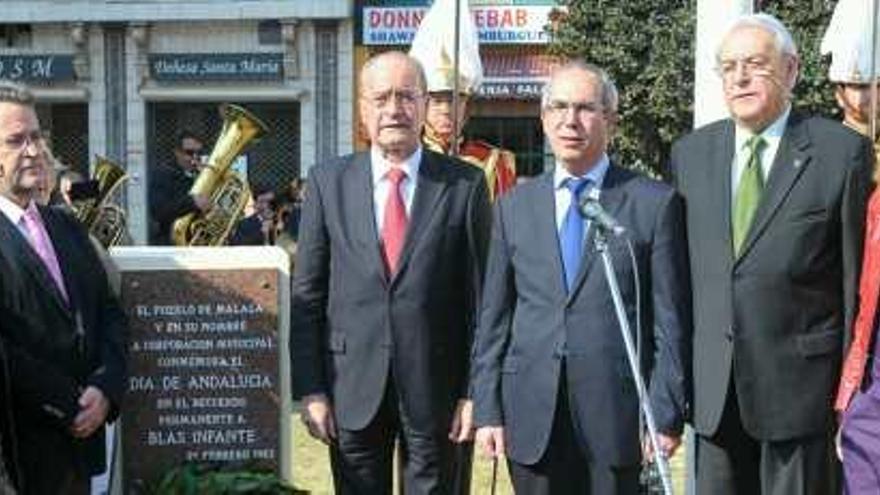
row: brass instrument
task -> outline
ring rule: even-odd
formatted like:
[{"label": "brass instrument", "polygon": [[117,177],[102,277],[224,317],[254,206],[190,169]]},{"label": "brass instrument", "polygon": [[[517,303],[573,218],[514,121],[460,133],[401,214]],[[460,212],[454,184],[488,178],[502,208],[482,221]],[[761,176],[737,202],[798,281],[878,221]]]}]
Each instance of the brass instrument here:
[{"label": "brass instrument", "polygon": [[267,126],[245,109],[235,105],[223,104],[220,109],[224,122],[222,129],[206,165],[200,172],[190,191],[190,195],[203,195],[209,197],[212,207],[207,213],[190,213],[175,220],[172,227],[172,238],[176,246],[215,246],[223,244],[231,231],[241,218],[249,197],[249,190],[246,182],[230,168],[232,163],[251,141],[258,139],[268,132]]},{"label": "brass instrument", "polygon": [[76,217],[104,247],[108,247],[120,244],[126,236],[127,224],[125,212],[120,206],[112,201],[114,195],[128,178],[126,171],[114,162],[104,157],[97,156],[93,179],[97,184],[98,193],[95,197],[76,200],[72,206]]}]

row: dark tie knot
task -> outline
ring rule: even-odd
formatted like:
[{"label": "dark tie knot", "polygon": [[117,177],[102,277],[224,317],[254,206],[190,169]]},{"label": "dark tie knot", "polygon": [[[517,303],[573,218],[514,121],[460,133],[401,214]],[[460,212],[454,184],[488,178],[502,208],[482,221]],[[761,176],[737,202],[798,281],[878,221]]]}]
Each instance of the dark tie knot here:
[{"label": "dark tie knot", "polygon": [[405,177],[406,179],[406,173],[403,169],[396,167],[392,167],[386,174],[387,178],[393,186],[399,186]]}]

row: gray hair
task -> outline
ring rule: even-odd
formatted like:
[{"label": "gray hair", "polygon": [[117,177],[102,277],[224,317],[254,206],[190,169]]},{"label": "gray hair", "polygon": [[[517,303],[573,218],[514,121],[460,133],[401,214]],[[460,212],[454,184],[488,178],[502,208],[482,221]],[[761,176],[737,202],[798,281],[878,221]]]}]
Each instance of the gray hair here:
[{"label": "gray hair", "polygon": [[798,49],[790,32],[786,26],[777,18],[769,14],[762,13],[744,15],[735,19],[729,24],[716,48],[716,60],[720,60],[722,46],[726,38],[735,30],[746,27],[752,27],[764,30],[773,36],[776,48],[783,54],[789,55],[798,58]]},{"label": "gray hair", "polygon": [[25,106],[33,107],[35,103],[35,99],[33,93],[24,86],[18,84],[7,80],[0,80],[0,102],[13,103]]},{"label": "gray hair", "polygon": [[578,59],[574,59],[566,62],[554,70],[549,80],[544,86],[542,90],[541,107],[546,108],[550,106],[553,89],[553,84],[558,75],[569,70],[580,70],[589,73],[599,80],[601,88],[601,104],[606,111],[612,114],[617,114],[619,97],[615,83],[604,69],[596,65]]},{"label": "gray hair", "polygon": [[405,62],[416,71],[419,89],[423,93],[427,93],[427,78],[422,64],[415,58],[401,51],[387,51],[379,54],[368,59],[363,66],[360,73],[360,77],[361,87],[363,87],[364,79],[365,75],[373,70],[382,63],[390,59],[398,59]]}]

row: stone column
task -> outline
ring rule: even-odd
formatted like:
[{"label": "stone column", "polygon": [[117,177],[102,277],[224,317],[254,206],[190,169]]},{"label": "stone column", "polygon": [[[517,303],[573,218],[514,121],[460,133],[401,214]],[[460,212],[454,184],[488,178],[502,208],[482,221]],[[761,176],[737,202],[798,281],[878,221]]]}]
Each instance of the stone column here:
[{"label": "stone column", "polygon": [[721,82],[714,70],[716,64],[715,53],[721,37],[729,23],[738,16],[753,12],[753,2],[749,0],[697,0],[697,7],[694,106],[694,126],[697,127],[728,116],[722,97]]}]

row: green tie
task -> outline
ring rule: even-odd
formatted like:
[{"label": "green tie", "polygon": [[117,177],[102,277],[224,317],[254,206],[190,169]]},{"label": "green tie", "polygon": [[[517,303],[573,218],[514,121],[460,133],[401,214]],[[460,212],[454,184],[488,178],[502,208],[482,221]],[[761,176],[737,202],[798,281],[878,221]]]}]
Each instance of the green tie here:
[{"label": "green tie", "polygon": [[732,221],[734,254],[738,255],[748,232],[762,195],[763,187],[763,177],[761,163],[761,153],[766,144],[765,139],[757,135],[750,138],[746,143],[744,148],[749,152],[749,157],[745,167],[741,174],[739,184],[735,195]]}]

